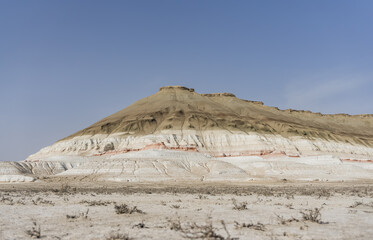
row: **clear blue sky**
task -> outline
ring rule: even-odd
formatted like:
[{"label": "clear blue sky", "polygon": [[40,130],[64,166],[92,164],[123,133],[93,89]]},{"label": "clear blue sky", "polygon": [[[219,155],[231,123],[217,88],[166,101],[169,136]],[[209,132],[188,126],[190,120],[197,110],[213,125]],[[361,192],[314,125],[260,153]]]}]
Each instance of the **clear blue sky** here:
[{"label": "clear blue sky", "polygon": [[282,109],[291,108],[327,113],[345,112],[351,114],[373,113],[373,1],[314,0],[310,1],[263,0],[255,1],[191,1],[154,1],[106,1],[0,0],[0,161],[10,161],[23,160],[30,154],[115,112],[144,97],[157,92],[159,87],[167,85],[183,85],[194,88],[200,93],[231,92],[244,99],[261,100],[267,105],[276,106]]}]

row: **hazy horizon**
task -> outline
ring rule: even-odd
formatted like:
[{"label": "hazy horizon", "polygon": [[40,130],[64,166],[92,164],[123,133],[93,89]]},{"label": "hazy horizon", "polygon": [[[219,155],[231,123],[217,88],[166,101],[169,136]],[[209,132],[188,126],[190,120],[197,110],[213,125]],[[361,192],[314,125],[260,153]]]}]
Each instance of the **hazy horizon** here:
[{"label": "hazy horizon", "polygon": [[170,85],[180,85],[193,88],[199,93],[230,92],[243,99],[263,101],[264,105],[326,113],[373,114],[373,46],[373,1],[367,1],[157,1],[6,1],[0,2],[0,27],[2,35],[0,39],[0,104],[1,116],[0,161],[17,161],[25,159],[29,155],[145,97],[157,92],[160,87]]}]

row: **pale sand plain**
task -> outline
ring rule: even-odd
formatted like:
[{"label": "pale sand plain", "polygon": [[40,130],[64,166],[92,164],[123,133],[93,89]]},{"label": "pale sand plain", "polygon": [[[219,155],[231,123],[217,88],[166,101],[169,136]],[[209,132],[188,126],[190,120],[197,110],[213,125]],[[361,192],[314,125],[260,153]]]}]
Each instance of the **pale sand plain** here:
[{"label": "pale sand plain", "polygon": [[[40,182],[28,183],[0,184],[0,239],[29,239],[38,237],[42,239],[373,239],[373,182],[338,182],[332,183],[318,182],[298,183],[286,181],[280,182],[260,182],[240,184],[168,183],[135,183],[75,182],[71,179],[51,178]],[[126,203],[130,210],[136,207],[133,213],[117,214],[115,207]],[[315,208],[321,209],[320,214],[310,215],[315,212]]]}]

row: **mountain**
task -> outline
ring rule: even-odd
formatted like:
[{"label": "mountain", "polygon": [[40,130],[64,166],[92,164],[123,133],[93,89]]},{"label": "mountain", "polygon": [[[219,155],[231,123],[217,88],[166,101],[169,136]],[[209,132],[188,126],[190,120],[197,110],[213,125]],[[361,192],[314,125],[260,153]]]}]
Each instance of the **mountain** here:
[{"label": "mountain", "polygon": [[99,154],[113,154],[125,151],[135,151],[147,148],[167,148],[177,150],[193,150],[209,154],[213,156],[231,156],[281,154],[292,156],[302,156],[326,154],[332,154],[346,158],[370,159],[373,155],[373,115],[358,115],[352,116],[344,114],[328,115],[306,111],[286,110],[265,106],[262,102],[242,100],[229,93],[199,94],[192,89],[179,86],[163,87],[155,94],[140,100],[126,108],[105,118],[90,126],[61,140],[54,144],[29,157],[28,161],[43,160],[51,156],[62,155],[68,155],[91,156]]},{"label": "mountain", "polygon": [[73,176],[74,181],[198,181],[212,181],[237,182],[278,180],[285,179],[297,181],[322,181],[371,180],[373,176],[373,115],[355,115],[339,114],[329,115],[307,111],[283,110],[273,107],[265,106],[262,102],[243,100],[230,93],[198,94],[193,89],[180,86],[163,87],[155,94],[140,100],[126,108],[105,118],[86,128],[60,140],[30,156],[24,162],[14,163],[0,163],[0,181],[33,181],[43,176],[49,176],[55,178],[67,178]]}]

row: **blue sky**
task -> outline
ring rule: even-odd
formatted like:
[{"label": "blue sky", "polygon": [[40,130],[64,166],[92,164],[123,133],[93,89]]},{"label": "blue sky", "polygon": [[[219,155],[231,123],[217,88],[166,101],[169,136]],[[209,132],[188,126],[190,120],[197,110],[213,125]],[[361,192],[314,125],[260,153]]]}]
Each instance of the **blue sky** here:
[{"label": "blue sky", "polygon": [[345,113],[354,114],[373,113],[373,1],[314,0],[310,1],[265,0],[255,1],[192,1],[165,1],[157,0],[115,1],[41,0],[29,1],[0,0],[0,161],[24,160],[28,155],[125,107],[137,100],[157,92],[159,87],[167,85],[183,85],[194,88],[200,93],[231,92],[244,99],[264,101],[265,105],[276,106],[282,109],[291,108],[327,113]]}]

